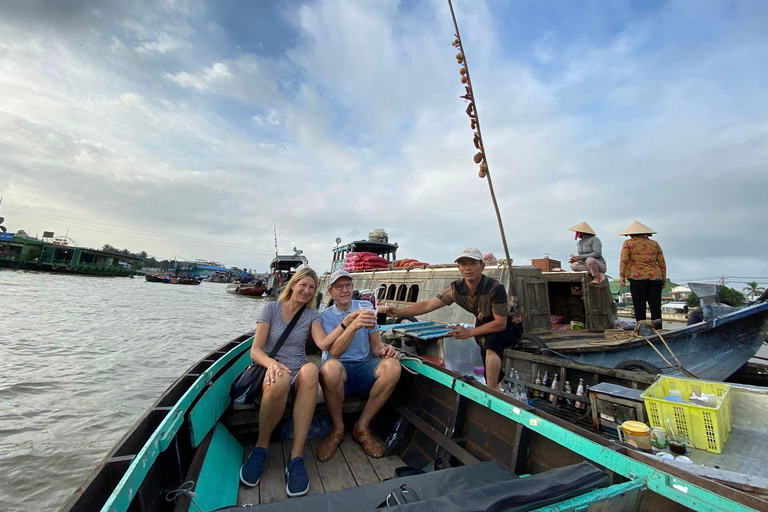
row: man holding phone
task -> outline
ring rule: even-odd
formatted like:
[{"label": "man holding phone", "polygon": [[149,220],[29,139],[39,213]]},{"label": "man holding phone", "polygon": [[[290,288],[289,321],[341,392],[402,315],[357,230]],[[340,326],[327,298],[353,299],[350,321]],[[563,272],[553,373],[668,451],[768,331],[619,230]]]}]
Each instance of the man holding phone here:
[{"label": "man holding phone", "polygon": [[366,454],[377,459],[383,455],[383,447],[374,439],[369,427],[371,420],[391,395],[399,379],[401,370],[397,351],[390,345],[382,343],[376,321],[376,312],[369,301],[352,300],[354,284],[348,271],[338,270],[331,275],[328,291],[335,304],[321,313],[322,324],[326,334],[339,328],[343,331],[332,343],[318,345],[323,351],[320,382],[333,424],[333,429],[318,449],[316,459],[322,463],[332,458],[338,445],[344,439],[344,425],[342,415],[342,406],[345,396],[368,396],[368,400],[352,432],[353,438],[361,444]]}]

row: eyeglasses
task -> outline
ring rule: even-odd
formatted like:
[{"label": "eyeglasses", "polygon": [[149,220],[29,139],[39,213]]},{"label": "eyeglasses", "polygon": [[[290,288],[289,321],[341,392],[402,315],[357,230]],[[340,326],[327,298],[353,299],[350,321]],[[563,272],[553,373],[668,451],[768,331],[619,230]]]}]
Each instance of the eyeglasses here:
[{"label": "eyeglasses", "polygon": [[340,291],[340,290],[347,289],[352,289],[354,284],[350,282],[348,283],[333,284],[333,288]]}]

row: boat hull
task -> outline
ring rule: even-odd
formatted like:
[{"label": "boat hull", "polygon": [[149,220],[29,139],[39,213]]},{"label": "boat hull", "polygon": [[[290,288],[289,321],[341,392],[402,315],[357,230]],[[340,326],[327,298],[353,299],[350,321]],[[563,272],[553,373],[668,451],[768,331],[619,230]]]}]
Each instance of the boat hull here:
[{"label": "boat hull", "polygon": [[[635,500],[634,508],[614,507],[605,510],[680,510],[680,504],[699,510],[730,510],[742,512],[763,506],[758,498],[649,457],[475,383],[463,381],[460,375],[415,359],[402,363],[417,374],[404,373],[391,399],[371,425],[378,437],[385,438],[399,417],[407,425],[390,451],[412,467],[422,467],[439,455],[455,467],[495,460],[517,475],[536,474],[588,460],[613,472],[611,489],[623,485],[626,479],[637,480],[649,490],[645,500]],[[249,361],[250,335],[244,335],[204,357],[175,382],[104,459],[65,505],[62,511],[124,510],[169,511],[177,509],[161,496],[189,481],[194,482],[195,502],[208,510],[234,505],[239,498],[237,472],[248,447],[253,445],[258,429],[258,410],[238,410],[226,415],[227,401],[219,398]],[[285,490],[282,470],[266,479],[278,480],[276,489]],[[340,467],[330,463],[316,465],[320,472]],[[356,485],[350,473],[347,484],[334,490]],[[272,442],[279,448],[281,458],[286,445]],[[596,503],[589,497],[585,503]],[[320,479],[314,485],[323,485]]]},{"label": "boat hull", "polygon": [[265,293],[266,289],[263,283],[250,283],[246,284],[234,283],[230,283],[226,289],[227,293],[249,296],[260,297]]},{"label": "boat hull", "polygon": [[[741,368],[749,359],[755,355],[768,336],[768,303],[762,303],[739,310],[711,321],[699,323],[682,329],[662,333],[663,337],[684,368],[703,379],[722,381]],[[642,338],[614,348],[601,347],[597,346],[592,350],[582,348],[579,353],[565,349],[557,351],[573,360],[591,365],[614,368],[624,360],[641,360],[646,361],[658,367],[665,373],[671,375],[683,375],[680,371],[670,367],[652,347]],[[648,337],[654,345],[671,363],[676,363],[657,336]],[[554,342],[551,347],[558,347]]]}]

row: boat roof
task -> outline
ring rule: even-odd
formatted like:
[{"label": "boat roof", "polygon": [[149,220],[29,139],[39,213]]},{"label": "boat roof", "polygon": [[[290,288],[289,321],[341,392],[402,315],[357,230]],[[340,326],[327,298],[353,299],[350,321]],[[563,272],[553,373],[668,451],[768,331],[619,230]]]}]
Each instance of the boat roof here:
[{"label": "boat roof", "polygon": [[307,258],[302,255],[297,255],[277,255],[270,264],[270,268],[284,271],[293,269],[304,264],[308,264]]},{"label": "boat roof", "polygon": [[377,254],[394,252],[398,249],[398,245],[389,243],[369,240],[358,240],[336,248],[332,252],[371,252]]}]

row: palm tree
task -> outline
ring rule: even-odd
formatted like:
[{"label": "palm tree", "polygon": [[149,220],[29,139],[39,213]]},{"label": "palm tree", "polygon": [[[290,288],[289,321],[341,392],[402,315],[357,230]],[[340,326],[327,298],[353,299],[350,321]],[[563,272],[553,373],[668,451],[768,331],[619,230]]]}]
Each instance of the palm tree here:
[{"label": "palm tree", "polygon": [[765,291],[765,287],[760,287],[756,281],[754,281],[746,284],[748,285],[742,290],[747,293],[748,300],[752,300],[761,294]]}]

